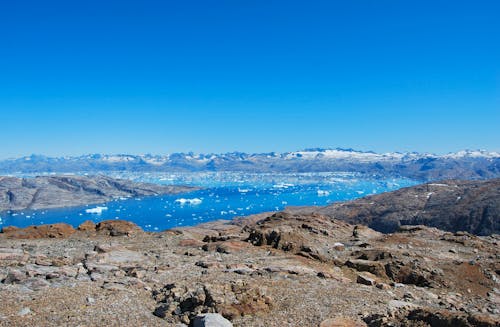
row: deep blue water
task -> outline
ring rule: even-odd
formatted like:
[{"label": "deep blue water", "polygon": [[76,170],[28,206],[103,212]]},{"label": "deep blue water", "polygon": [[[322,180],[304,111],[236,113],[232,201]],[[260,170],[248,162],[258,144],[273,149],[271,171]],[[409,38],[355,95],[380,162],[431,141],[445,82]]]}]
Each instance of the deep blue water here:
[{"label": "deep blue water", "polygon": [[[333,202],[353,199],[368,195],[392,190],[416,184],[415,181],[404,179],[383,179],[352,174],[326,173],[286,174],[201,173],[168,174],[136,173],[113,173],[113,177],[118,177],[169,185],[195,185],[205,187],[201,190],[193,192],[168,196],[147,197],[134,199],[123,199],[95,205],[59,209],[12,212],[0,214],[0,226],[14,225],[19,227],[60,222],[66,222],[76,227],[85,220],[100,221],[110,219],[123,219],[133,221],[147,231],[159,231],[179,226],[188,226],[219,219],[228,219],[262,212],[282,210],[285,206],[310,205],[325,205]],[[89,213],[85,211],[99,206],[106,207],[101,214]]]}]

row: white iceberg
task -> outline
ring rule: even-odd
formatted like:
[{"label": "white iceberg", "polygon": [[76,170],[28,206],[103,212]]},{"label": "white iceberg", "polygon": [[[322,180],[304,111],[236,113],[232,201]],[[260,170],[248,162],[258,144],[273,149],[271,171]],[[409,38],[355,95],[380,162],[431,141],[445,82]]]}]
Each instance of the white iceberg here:
[{"label": "white iceberg", "polygon": [[202,199],[196,198],[191,199],[179,198],[181,199],[176,199],[175,202],[180,204],[181,205],[187,205],[185,204],[192,205],[198,205],[202,203]]},{"label": "white iceberg", "polygon": [[289,183],[278,183],[280,184],[273,185],[273,188],[281,189],[285,189],[290,187],[294,187],[296,185]]},{"label": "white iceberg", "polygon": [[86,213],[91,214],[103,214],[101,213],[105,210],[108,210],[108,207],[104,207],[98,206],[97,207],[89,209],[85,209]]}]

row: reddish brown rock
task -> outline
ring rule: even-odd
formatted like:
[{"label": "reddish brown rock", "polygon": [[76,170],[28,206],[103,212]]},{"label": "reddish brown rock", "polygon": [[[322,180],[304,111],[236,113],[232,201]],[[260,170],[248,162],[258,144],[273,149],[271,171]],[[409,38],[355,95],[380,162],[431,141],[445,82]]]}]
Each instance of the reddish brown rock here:
[{"label": "reddish brown rock", "polygon": [[3,261],[17,262],[21,261],[25,261],[28,257],[28,255],[21,249],[8,248],[4,248],[0,247],[0,262]]},{"label": "reddish brown rock", "polygon": [[194,247],[199,248],[197,247],[202,247],[205,243],[199,240],[193,239],[184,239],[179,241],[179,246],[184,247]]},{"label": "reddish brown rock", "polygon": [[247,242],[237,241],[226,241],[219,244],[218,244],[216,248],[217,252],[223,253],[227,253],[227,254],[231,253],[247,251],[254,246]]},{"label": "reddish brown rock", "polygon": [[100,232],[112,236],[129,236],[136,233],[142,232],[141,228],[135,224],[131,222],[122,220],[106,220],[108,221],[103,221],[97,224],[96,227],[97,232]]},{"label": "reddish brown rock", "polygon": [[7,226],[2,228],[2,233],[7,234],[20,230],[20,228],[13,226]]},{"label": "reddish brown rock", "polygon": [[63,223],[58,223],[56,224],[45,225],[35,226],[29,226],[25,228],[7,227],[2,230],[4,236],[8,238],[23,239],[29,239],[52,238],[67,238],[77,231],[70,225]]},{"label": "reddish brown rock", "polygon": [[386,278],[386,274],[384,265],[382,263],[374,261],[358,259],[349,259],[345,264],[346,266],[354,269],[361,272],[368,272],[373,274],[379,277]]},{"label": "reddish brown rock", "polygon": [[338,318],[328,319],[324,321],[320,324],[320,327],[363,327],[367,326],[365,323],[353,320],[353,319],[341,317],[336,317]]},{"label": "reddish brown rock", "polygon": [[78,230],[80,231],[95,232],[96,230],[96,224],[93,222],[89,220],[87,220],[78,226]]}]

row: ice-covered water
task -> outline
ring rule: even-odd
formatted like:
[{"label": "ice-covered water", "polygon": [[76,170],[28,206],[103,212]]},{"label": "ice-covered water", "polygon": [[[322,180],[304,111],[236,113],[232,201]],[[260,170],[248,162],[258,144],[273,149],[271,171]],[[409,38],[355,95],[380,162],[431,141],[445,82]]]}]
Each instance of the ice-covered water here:
[{"label": "ice-covered water", "polygon": [[112,173],[113,177],[170,185],[189,185],[202,186],[202,190],[182,194],[131,199],[123,199],[87,206],[58,209],[2,213],[0,217],[0,226],[14,225],[21,227],[33,225],[63,222],[76,226],[86,220],[99,221],[109,219],[123,219],[133,221],[147,231],[159,231],[179,226],[188,226],[219,219],[228,219],[262,212],[282,210],[285,206],[308,205],[325,205],[333,202],[358,198],[366,195],[384,192],[416,184],[416,182],[406,179],[384,179],[347,173],[260,174],[221,172],[217,173]]}]

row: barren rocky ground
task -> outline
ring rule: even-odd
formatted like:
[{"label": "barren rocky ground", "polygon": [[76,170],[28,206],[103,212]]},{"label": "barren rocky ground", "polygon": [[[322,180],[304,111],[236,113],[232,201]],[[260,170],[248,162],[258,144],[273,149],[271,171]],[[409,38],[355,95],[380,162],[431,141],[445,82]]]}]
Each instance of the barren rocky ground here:
[{"label": "barren rocky ground", "polygon": [[99,224],[85,223],[76,231],[68,225],[61,224],[22,230],[7,227],[0,235],[0,325],[9,326],[180,326],[185,325],[204,326],[194,319],[201,313],[218,313],[236,326],[433,326],[500,326],[500,270],[499,235],[477,236],[463,232],[452,233],[422,226],[405,226],[393,234],[382,234],[367,227],[353,225],[317,214],[274,213],[261,215],[233,221],[219,221],[195,227],[156,233],[145,233],[132,223],[121,221],[110,221]]}]

